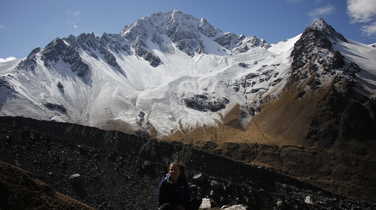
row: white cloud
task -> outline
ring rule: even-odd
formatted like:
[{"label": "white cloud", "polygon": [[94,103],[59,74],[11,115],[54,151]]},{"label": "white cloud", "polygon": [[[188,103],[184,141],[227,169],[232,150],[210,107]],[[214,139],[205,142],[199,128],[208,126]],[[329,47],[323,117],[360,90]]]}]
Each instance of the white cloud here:
[{"label": "white cloud", "polygon": [[78,9],[77,11],[73,11],[72,14],[75,18],[76,17],[80,16],[81,13]]},{"label": "white cloud", "polygon": [[331,14],[335,11],[335,7],[332,5],[328,5],[326,6],[317,8],[309,12],[308,15],[312,17],[319,17],[326,16]]},{"label": "white cloud", "polygon": [[347,0],[347,5],[348,13],[354,22],[368,22],[372,20],[373,19],[371,18],[376,16],[376,1],[374,0]]},{"label": "white cloud", "polygon": [[81,15],[81,11],[79,10],[66,10],[65,13],[68,17],[74,17],[72,18],[79,17]]},{"label": "white cloud", "polygon": [[376,35],[376,21],[372,23],[364,26],[362,27],[362,31],[367,35],[369,36]]},{"label": "white cloud", "polygon": [[81,11],[79,10],[66,10],[65,13],[67,18],[66,22],[74,29],[80,28],[79,27],[79,26]]},{"label": "white cloud", "polygon": [[9,57],[5,58],[0,58],[0,63],[11,61],[16,59],[16,57]]}]

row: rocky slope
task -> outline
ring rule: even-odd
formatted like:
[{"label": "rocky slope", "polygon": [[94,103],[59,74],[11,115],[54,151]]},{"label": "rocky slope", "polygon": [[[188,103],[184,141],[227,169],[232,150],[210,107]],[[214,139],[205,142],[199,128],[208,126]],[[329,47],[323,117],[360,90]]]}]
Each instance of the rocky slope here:
[{"label": "rocky slope", "polygon": [[191,146],[175,143],[158,142],[116,132],[69,124],[41,121],[22,118],[1,117],[0,122],[0,157],[2,161],[6,161],[28,170],[37,178],[50,184],[50,188],[62,192],[99,209],[154,209],[156,205],[158,183],[163,175],[166,165],[171,161],[177,159],[186,163],[189,181],[198,192],[195,196],[211,198],[212,207],[219,207],[223,205],[241,204],[251,209],[349,209],[353,208],[368,209],[376,208],[375,204],[362,201],[344,198],[261,167],[254,167],[216,155],[206,153]]},{"label": "rocky slope", "polygon": [[50,209],[73,210],[94,210],[94,209],[76,200],[57,192],[44,182],[34,178],[30,172],[21,169],[4,162],[0,161],[0,209],[4,210],[37,209]]},{"label": "rocky slope", "polygon": [[282,146],[263,144],[241,143],[231,143],[217,144],[213,142],[203,142],[196,142],[196,147],[202,150],[208,151],[214,154],[222,155],[251,165],[257,165],[272,168],[279,172],[327,190],[358,199],[375,200],[376,185],[375,174],[375,160],[373,152],[365,148],[353,147],[351,151],[344,150],[340,152],[337,151],[323,150],[319,148],[308,148],[300,146],[287,145]]}]

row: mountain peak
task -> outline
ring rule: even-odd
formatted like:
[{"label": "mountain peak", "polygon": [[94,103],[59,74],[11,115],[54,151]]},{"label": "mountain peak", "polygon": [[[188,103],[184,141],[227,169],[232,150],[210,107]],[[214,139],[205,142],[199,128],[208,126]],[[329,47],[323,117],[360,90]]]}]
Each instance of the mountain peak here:
[{"label": "mountain peak", "polygon": [[318,30],[322,30],[332,27],[322,18],[317,18],[319,19],[315,19],[312,23],[310,27],[310,28]]},{"label": "mountain peak", "polygon": [[198,19],[193,17],[192,15],[188,14],[176,9],[173,9],[173,10],[165,12],[160,12],[154,13],[149,16],[143,17],[143,19],[168,19],[172,20],[185,19],[194,19],[198,20]]},{"label": "mountain peak", "polygon": [[318,18],[320,19],[315,19],[312,23],[308,28],[308,29],[322,32],[322,33],[330,38],[335,41],[336,40],[340,40],[346,42],[348,42],[346,38],[341,34],[339,33],[330,25],[322,18]]},{"label": "mountain peak", "polygon": [[159,34],[164,33],[169,35],[169,34],[180,31],[184,31],[193,33],[200,32],[205,35],[209,37],[213,37],[222,31],[216,28],[209,23],[206,19],[202,18],[197,18],[176,9],[166,12],[161,12],[155,13],[149,16],[143,17],[137,20],[132,24],[125,26],[122,32],[122,35],[127,36],[127,34],[137,31],[138,32],[142,32],[147,36],[147,31],[152,32],[156,32]]},{"label": "mountain peak", "polygon": [[[265,40],[250,36],[241,36],[231,33],[225,33],[221,30],[210,24],[207,19],[194,17],[179,10],[174,9],[174,10],[166,12],[158,12],[146,17],[144,17],[125,27],[121,34],[121,35],[131,42],[138,42],[147,49],[147,43],[153,42],[162,49],[168,49],[161,44],[170,42],[165,40],[166,37],[180,50],[191,56],[197,53],[206,53],[210,52],[215,53],[222,54],[227,51],[222,48],[238,53],[244,52],[255,47],[269,47],[269,44]],[[214,51],[212,46],[216,46]]]},{"label": "mountain peak", "polygon": [[122,36],[132,43],[142,46],[146,49],[148,48],[148,43],[152,42],[164,50],[172,49],[172,47],[165,46],[171,41],[180,50],[184,52],[188,55],[192,56],[196,53],[200,53],[207,52],[203,43],[207,38],[212,39],[223,33],[223,32],[212,25],[204,18],[197,18],[176,9],[171,11],[154,13],[150,16],[144,17],[125,27],[121,33]]}]

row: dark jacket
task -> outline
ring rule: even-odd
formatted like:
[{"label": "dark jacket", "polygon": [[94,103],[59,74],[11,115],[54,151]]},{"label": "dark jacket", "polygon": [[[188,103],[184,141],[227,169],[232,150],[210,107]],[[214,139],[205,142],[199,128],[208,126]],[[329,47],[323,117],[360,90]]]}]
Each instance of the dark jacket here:
[{"label": "dark jacket", "polygon": [[186,181],[184,180],[179,180],[175,183],[171,183],[169,174],[165,174],[167,175],[161,180],[159,187],[159,206],[168,203],[174,206],[182,205],[185,209],[189,209],[190,201],[190,193],[188,185]]}]

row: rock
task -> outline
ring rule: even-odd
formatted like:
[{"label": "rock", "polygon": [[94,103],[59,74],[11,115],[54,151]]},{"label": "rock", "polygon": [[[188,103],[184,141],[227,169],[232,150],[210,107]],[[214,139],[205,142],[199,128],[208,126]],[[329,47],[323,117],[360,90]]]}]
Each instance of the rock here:
[{"label": "rock", "polygon": [[69,179],[72,180],[79,178],[81,175],[77,173],[71,175],[70,174]]},{"label": "rock", "polygon": [[313,203],[312,197],[308,195],[304,198],[306,199],[303,201],[307,204],[308,204],[312,205]]},{"label": "rock", "polygon": [[57,111],[63,114],[67,114],[67,112],[66,108],[62,105],[51,103],[46,103],[42,105],[46,106],[45,107],[52,111]]},{"label": "rock", "polygon": [[59,83],[58,81],[57,86],[59,90],[60,91],[62,91],[60,92],[64,94],[64,87],[60,81]]},{"label": "rock", "polygon": [[206,209],[211,208],[211,202],[209,198],[203,198],[200,206],[199,209]]},{"label": "rock", "polygon": [[247,208],[245,206],[241,205],[232,205],[234,206],[224,207],[226,208],[222,208],[220,209],[227,210],[247,210]]},{"label": "rock", "polygon": [[277,207],[281,207],[283,205],[283,201],[282,200],[278,200],[276,203]]},{"label": "rock", "polygon": [[202,178],[202,173],[199,173],[193,176],[194,181],[195,180],[198,180]]},{"label": "rock", "polygon": [[240,62],[241,63],[238,63],[239,66],[244,68],[248,68],[250,66],[248,64]]},{"label": "rock", "polygon": [[186,106],[193,109],[204,112],[210,111],[212,112],[216,112],[220,110],[225,108],[229,101],[228,99],[224,97],[220,98],[210,97],[206,95],[195,95],[193,96],[188,98],[184,98],[183,100]]}]

